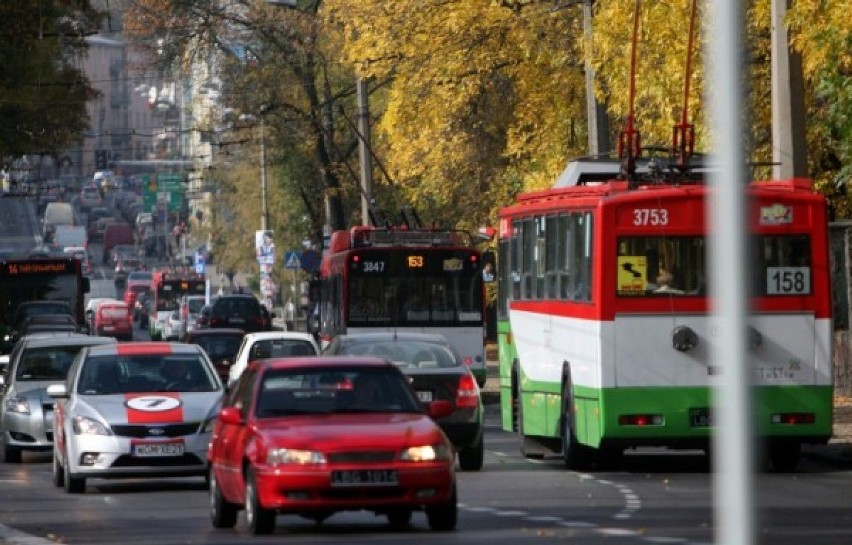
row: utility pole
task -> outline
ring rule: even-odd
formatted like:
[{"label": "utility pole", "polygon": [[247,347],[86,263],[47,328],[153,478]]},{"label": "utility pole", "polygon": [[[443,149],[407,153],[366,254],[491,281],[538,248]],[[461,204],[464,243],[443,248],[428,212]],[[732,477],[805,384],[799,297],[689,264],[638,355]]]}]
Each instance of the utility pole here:
[{"label": "utility pole", "polygon": [[261,186],[262,208],[262,220],[261,229],[264,231],[268,230],[269,226],[268,207],[268,188],[267,179],[265,129],[265,124],[263,114],[260,115],[260,135],[261,157]]},{"label": "utility pole", "polygon": [[[588,57],[585,62],[585,80],[588,134],[588,150],[590,155],[595,156],[610,151],[609,132],[609,124],[605,105],[596,101],[594,90],[595,71]],[[592,12],[593,0],[583,0],[583,25],[585,38],[590,40],[593,30],[593,16]]]},{"label": "utility pole", "polygon": [[804,87],[801,55],[791,50],[788,33],[784,21],[789,5],[789,0],[771,0],[771,90],[772,112],[772,155],[773,167],[772,178],[777,179],[787,179],[795,177],[804,177],[808,176],[806,149],[805,126]]},{"label": "utility pole", "polygon": [[361,192],[361,213],[362,225],[370,225],[369,207],[371,199],[372,173],[371,138],[368,98],[368,85],[365,79],[359,78],[356,84],[359,113],[358,125],[359,137],[359,149]]}]

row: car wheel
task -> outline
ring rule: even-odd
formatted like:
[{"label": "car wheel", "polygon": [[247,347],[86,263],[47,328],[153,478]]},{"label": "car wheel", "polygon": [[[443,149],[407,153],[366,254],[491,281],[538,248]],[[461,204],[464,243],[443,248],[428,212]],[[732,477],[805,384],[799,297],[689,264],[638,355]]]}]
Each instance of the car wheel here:
[{"label": "car wheel", "polygon": [[276,513],[275,511],[264,508],[260,503],[255,476],[253,470],[248,469],[246,479],[246,501],[245,505],[246,517],[246,522],[251,533],[257,535],[272,533],[274,529]]},{"label": "car wheel", "polygon": [[453,485],[452,492],[450,497],[447,502],[426,507],[425,511],[430,529],[437,531],[449,531],[455,529],[457,522],[458,514],[457,497],[455,485]]},{"label": "car wheel", "polygon": [[477,471],[482,469],[484,461],[484,440],[481,435],[478,441],[475,445],[468,446],[458,452],[458,457],[460,468],[464,471]]},{"label": "car wheel", "polygon": [[66,492],[70,494],[80,494],[85,492],[86,484],[85,478],[76,476],[72,474],[69,466],[67,453],[65,453],[63,458],[64,462],[64,474],[63,485]]},{"label": "car wheel", "polygon": [[227,501],[222,494],[215,476],[214,470],[210,467],[209,476],[209,489],[211,522],[215,528],[233,528],[236,523],[238,514],[239,506]]},{"label": "car wheel", "polygon": [[57,452],[54,452],[52,458],[52,481],[55,487],[59,488],[64,486],[64,481],[65,477],[64,473],[64,469],[57,456]]},{"label": "car wheel", "polygon": [[391,510],[386,515],[390,525],[396,528],[401,528],[409,525],[412,517],[412,511],[407,509]]},{"label": "car wheel", "polygon": [[18,464],[22,462],[22,451],[19,449],[4,444],[4,459],[6,463]]}]

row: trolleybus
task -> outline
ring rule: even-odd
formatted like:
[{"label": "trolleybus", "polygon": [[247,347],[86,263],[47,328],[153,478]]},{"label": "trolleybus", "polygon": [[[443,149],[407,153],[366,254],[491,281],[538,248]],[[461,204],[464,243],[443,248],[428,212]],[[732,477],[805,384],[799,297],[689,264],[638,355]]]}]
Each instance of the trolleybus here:
[{"label": "trolleybus", "polygon": [[187,295],[206,295],[206,281],[204,275],[188,271],[158,270],[152,273],[150,296],[148,311],[149,334],[152,340],[161,340],[165,323],[169,316],[179,310],[179,303],[182,296]]},{"label": "trolleybus", "polygon": [[28,301],[59,300],[68,302],[75,315],[79,325],[85,324],[84,305],[84,296],[90,289],[89,279],[83,274],[80,260],[75,258],[40,258],[6,258],[0,261],[0,337],[3,347],[3,353],[10,351],[12,347],[6,341],[14,314],[19,304]]},{"label": "trolleybus", "polygon": [[334,335],[373,331],[412,331],[442,334],[458,351],[481,385],[485,382],[483,283],[481,265],[481,252],[473,247],[470,235],[463,231],[440,229],[359,226],[332,233],[329,249],[323,258],[320,268],[319,316],[320,340],[326,344]]},{"label": "trolleybus", "polygon": [[[520,434],[522,452],[530,458],[560,451],[569,467],[583,467],[619,456],[625,449],[646,446],[709,449],[713,429],[712,390],[716,369],[709,358],[714,342],[710,300],[706,292],[708,225],[704,204],[709,192],[698,173],[691,171],[655,175],[646,171],[633,179],[592,179],[575,176],[551,189],[523,195],[499,213],[501,315],[499,368],[502,427]],[[748,186],[748,233],[752,249],[748,363],[755,388],[755,430],[774,469],[783,471],[797,467],[802,444],[827,442],[832,434],[832,323],[826,203],[807,179],[751,182]],[[617,161],[608,168],[618,173]]]}]

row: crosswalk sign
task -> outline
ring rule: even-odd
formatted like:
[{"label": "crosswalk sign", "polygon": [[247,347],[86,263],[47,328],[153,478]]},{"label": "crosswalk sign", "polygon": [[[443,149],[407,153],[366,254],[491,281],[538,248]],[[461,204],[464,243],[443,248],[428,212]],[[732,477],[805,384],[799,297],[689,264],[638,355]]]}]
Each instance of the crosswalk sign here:
[{"label": "crosswalk sign", "polygon": [[284,256],[285,262],[285,268],[290,269],[298,269],[301,267],[299,253],[295,251],[287,251]]}]

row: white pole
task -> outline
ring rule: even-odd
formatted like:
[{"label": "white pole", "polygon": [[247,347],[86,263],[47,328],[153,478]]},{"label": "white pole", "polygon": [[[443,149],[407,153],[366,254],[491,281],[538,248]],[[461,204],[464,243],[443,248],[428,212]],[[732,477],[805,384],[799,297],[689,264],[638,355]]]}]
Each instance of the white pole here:
[{"label": "white pole", "polygon": [[752,469],[753,417],[749,398],[751,383],[747,363],[748,291],[746,282],[748,266],[745,191],[747,185],[742,137],[745,133],[740,116],[742,111],[743,36],[742,3],[735,0],[721,0],[706,4],[710,17],[708,58],[711,69],[708,88],[709,118],[721,168],[712,174],[707,214],[712,225],[709,239],[711,267],[710,288],[714,313],[711,319],[711,366],[722,373],[714,388],[714,415],[716,430],[713,446],[716,528],[715,542],[721,545],[748,545],[754,543],[754,477]]}]

